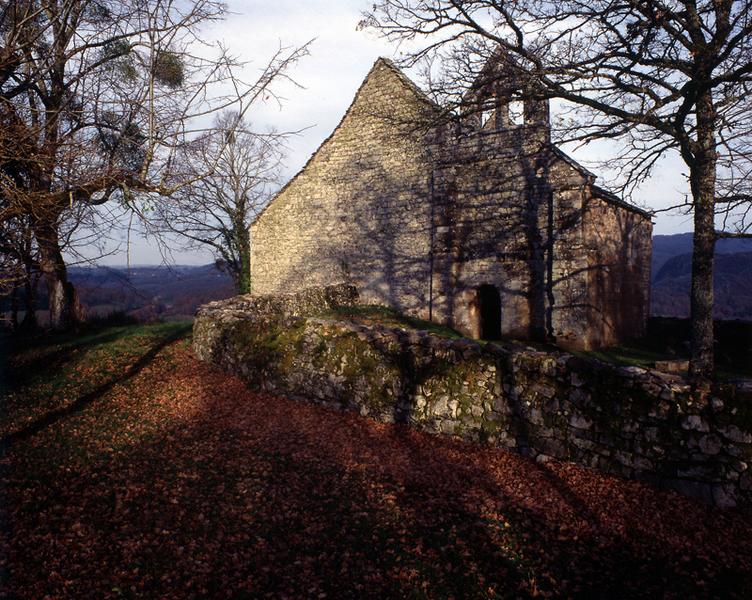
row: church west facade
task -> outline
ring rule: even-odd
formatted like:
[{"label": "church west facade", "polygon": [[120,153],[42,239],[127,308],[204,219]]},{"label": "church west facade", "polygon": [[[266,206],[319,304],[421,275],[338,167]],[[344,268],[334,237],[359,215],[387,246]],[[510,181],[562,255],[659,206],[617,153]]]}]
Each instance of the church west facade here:
[{"label": "church west facade", "polygon": [[553,341],[565,347],[590,348],[609,345],[643,333],[648,315],[652,224],[649,214],[622,201],[594,183],[596,177],[550,143],[547,101],[526,98],[518,105],[506,91],[477,89],[480,109],[464,119],[450,119],[390,62],[379,58],[364,81],[340,124],[304,167],[269,204],[251,226],[251,275],[254,294],[284,293],[315,286],[350,283],[357,287],[362,301],[390,306],[411,315],[447,324],[472,337],[493,339],[502,336]]}]

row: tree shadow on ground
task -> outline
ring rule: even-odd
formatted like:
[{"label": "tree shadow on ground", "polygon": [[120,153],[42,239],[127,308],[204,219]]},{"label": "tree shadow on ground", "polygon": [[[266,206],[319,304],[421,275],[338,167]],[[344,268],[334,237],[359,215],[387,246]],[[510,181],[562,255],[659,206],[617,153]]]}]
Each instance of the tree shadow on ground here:
[{"label": "tree shadow on ground", "polygon": [[[126,382],[141,372],[165,347],[186,334],[186,328],[180,328],[156,342],[120,375],[111,379],[87,393],[80,396],[62,408],[49,411],[21,429],[13,432],[0,439],[0,450],[18,441],[27,439],[60,420],[83,410],[92,403],[103,397],[115,386]],[[88,341],[74,346],[83,351],[94,346],[103,345],[123,337],[124,332],[114,332],[108,335],[95,336]],[[53,361],[47,368],[59,367],[61,363]]]},{"label": "tree shadow on ground", "polygon": [[86,332],[82,334],[45,334],[4,336],[5,360],[9,361],[10,357],[23,352],[27,355],[21,363],[8,370],[7,383],[10,391],[19,389],[38,379],[41,373],[47,373],[60,369],[74,358],[76,353],[82,353],[98,347],[102,347],[126,337],[130,334],[132,327],[114,328]]},{"label": "tree shadow on ground", "polygon": [[[183,596],[379,598],[388,597],[528,597],[544,591],[558,596],[603,597],[700,596],[743,596],[752,589],[749,575],[752,556],[748,522],[742,513],[713,511],[679,496],[566,465],[541,466],[513,454],[420,433],[402,425],[385,425],[354,415],[245,390],[243,382],[192,360],[183,348],[173,371],[143,371],[132,378],[119,403],[149,393],[141,411],[165,410],[166,417],[135,442],[113,451],[110,442],[81,464],[71,460],[61,467],[24,453],[30,440],[13,445],[8,478],[14,531],[7,589],[30,596],[65,595],[72,589],[87,590],[91,597]],[[65,420],[69,434],[87,441],[99,434],[99,412],[114,399],[110,396]],[[34,438],[36,448],[55,436],[61,420]],[[152,414],[134,414],[131,427],[143,427]]]}]

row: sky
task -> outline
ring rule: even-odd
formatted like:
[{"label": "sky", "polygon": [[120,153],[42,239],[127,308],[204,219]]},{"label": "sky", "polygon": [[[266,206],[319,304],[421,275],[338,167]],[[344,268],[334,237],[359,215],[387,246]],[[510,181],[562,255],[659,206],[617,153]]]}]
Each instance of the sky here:
[{"label": "sky", "polygon": [[[282,103],[274,101],[252,107],[247,116],[257,130],[272,128],[282,131],[302,131],[289,140],[284,179],[288,179],[298,172],[321,143],[336,127],[375,60],[380,56],[395,58],[399,50],[373,32],[356,30],[362,11],[370,7],[373,1],[345,0],[228,0],[229,14],[226,20],[204,30],[204,41],[221,41],[239,60],[246,62],[245,75],[247,79],[255,78],[279,46],[299,46],[313,39],[309,56],[303,58],[290,73],[298,85],[285,84],[275,89]],[[638,204],[655,209],[673,205],[687,192],[679,158],[669,158],[660,164],[651,180],[638,191],[635,199]],[[156,245],[134,234],[131,239],[131,264],[158,264],[164,260]],[[659,213],[655,219],[655,235],[691,231],[691,217]],[[175,264],[205,264],[213,261],[211,252],[173,251],[169,259]],[[601,154],[609,149],[601,147],[571,152],[576,159],[592,169],[592,160],[602,158]],[[122,265],[126,262],[125,243],[119,250],[100,260],[101,264]],[[416,80],[417,74],[407,72]]]}]

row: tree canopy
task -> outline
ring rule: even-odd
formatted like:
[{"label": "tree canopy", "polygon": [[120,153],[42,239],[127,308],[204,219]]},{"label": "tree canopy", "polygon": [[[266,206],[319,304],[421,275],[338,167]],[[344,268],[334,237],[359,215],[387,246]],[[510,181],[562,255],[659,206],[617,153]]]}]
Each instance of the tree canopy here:
[{"label": "tree canopy", "polygon": [[167,234],[174,233],[189,247],[202,247],[210,249],[216,258],[216,264],[231,275],[239,293],[249,293],[251,289],[250,268],[250,225],[254,218],[268,201],[279,182],[284,154],[284,142],[286,135],[273,131],[264,133],[254,132],[250,124],[234,112],[228,111],[217,116],[213,128],[186,145],[179,158],[184,176],[190,183],[158,205],[156,227]]},{"label": "tree canopy", "polygon": [[407,48],[404,63],[424,62],[427,83],[433,92],[462,108],[468,90],[480,80],[486,85],[492,84],[500,71],[488,67],[496,61],[512,62],[528,79],[525,93],[560,99],[565,107],[557,132],[559,140],[588,142],[599,138],[619,141],[611,163],[622,173],[622,191],[628,191],[649,177],[660,158],[675,150],[686,164],[690,194],[676,206],[692,211],[694,220],[692,304],[693,338],[692,371],[701,380],[712,372],[713,249],[716,238],[749,235],[752,227],[750,186],[752,119],[749,90],[752,79],[752,3],[748,0],[562,0],[380,0],[365,16],[361,26],[373,27]]},{"label": "tree canopy", "polygon": [[213,114],[231,107],[242,116],[251,104],[269,91],[269,85],[306,52],[306,47],[278,50],[250,83],[238,76],[241,63],[219,44],[209,45],[202,40],[202,27],[224,17],[224,3],[214,0],[13,0],[0,6],[0,222],[6,224],[22,218],[33,235],[36,268],[43,273],[49,290],[52,326],[62,327],[76,322],[78,315],[75,291],[68,280],[62,252],[66,224],[75,226],[89,215],[89,227],[98,224],[94,207],[113,201],[129,207],[136,195],[154,200],[174,193],[187,183],[175,167],[180,149],[203,130]]}]

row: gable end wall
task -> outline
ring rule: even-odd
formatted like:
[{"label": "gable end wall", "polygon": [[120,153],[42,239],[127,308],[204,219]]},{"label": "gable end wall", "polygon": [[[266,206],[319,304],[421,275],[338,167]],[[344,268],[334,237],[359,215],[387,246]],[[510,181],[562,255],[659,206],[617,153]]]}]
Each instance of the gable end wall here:
[{"label": "gable end wall", "polygon": [[269,294],[292,292],[304,287],[349,283],[357,286],[363,301],[391,305],[401,310],[427,316],[430,264],[430,164],[426,153],[428,145],[419,127],[430,107],[387,62],[378,61],[364,82],[340,125],[293,181],[275,198],[251,228],[252,246],[252,284],[254,293]]},{"label": "gable end wall", "polygon": [[597,197],[589,197],[583,219],[588,270],[588,313],[587,317],[589,345],[593,347],[606,346],[641,337],[645,332],[649,315],[652,244],[652,222],[648,216],[626,209]]}]

